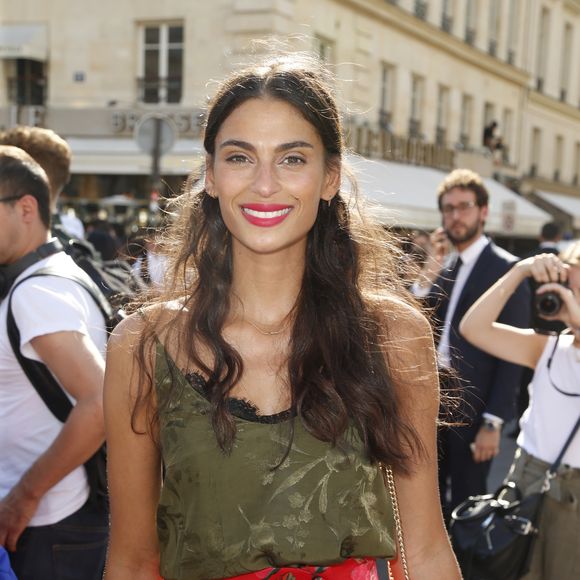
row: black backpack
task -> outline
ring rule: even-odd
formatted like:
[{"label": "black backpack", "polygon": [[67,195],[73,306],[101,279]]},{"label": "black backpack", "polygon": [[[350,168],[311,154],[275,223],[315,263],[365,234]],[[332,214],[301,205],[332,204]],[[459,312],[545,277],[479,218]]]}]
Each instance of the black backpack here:
[{"label": "black backpack", "polygon": [[[99,289],[86,274],[63,273],[57,268],[46,267],[42,268],[19,280],[12,288],[8,297],[7,326],[9,340],[15,356],[28,379],[52,414],[63,423],[67,420],[73,406],[61,387],[47,367],[43,363],[24,357],[20,350],[20,333],[13,314],[11,301],[14,290],[22,283],[30,278],[50,276],[63,278],[71,280],[79,284],[86,290],[97,305],[103,315],[107,327],[112,328],[118,321],[118,313],[113,310],[110,304]],[[97,507],[104,510],[108,510],[108,500],[106,466],[106,447],[104,443],[99,450],[84,464],[90,489],[89,500]]]},{"label": "black backpack", "polygon": [[147,284],[135,273],[127,262],[119,259],[106,261],[102,260],[99,254],[89,242],[71,236],[64,230],[60,224],[54,224],[52,230],[52,235],[61,242],[64,250],[83,271],[87,273],[96,286],[102,293],[113,311],[113,315],[107,320],[109,332],[115,324],[125,317],[125,307],[140,293],[147,289]]}]

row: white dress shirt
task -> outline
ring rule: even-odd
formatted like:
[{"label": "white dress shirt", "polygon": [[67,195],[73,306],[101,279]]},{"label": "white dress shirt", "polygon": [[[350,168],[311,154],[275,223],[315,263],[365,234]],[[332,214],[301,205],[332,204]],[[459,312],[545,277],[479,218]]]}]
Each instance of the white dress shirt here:
[{"label": "white dress shirt", "polygon": [[[448,255],[445,259],[443,269],[449,268],[459,256],[462,261],[462,265],[459,270],[455,283],[452,290],[444,322],[442,335],[437,350],[439,365],[448,367],[450,366],[449,343],[449,336],[451,323],[457,303],[467,280],[472,271],[475,264],[481,253],[489,243],[489,239],[485,235],[481,235],[478,239],[465,250],[459,254],[456,252]],[[416,297],[421,298],[426,297],[430,290],[430,286],[423,286],[416,282],[411,286],[411,291]],[[500,424],[504,421],[495,415],[485,412],[481,416]]]},{"label": "white dress shirt", "polygon": [[438,346],[438,359],[441,366],[450,367],[449,338],[451,322],[460,296],[467,280],[472,271],[475,264],[481,253],[489,243],[489,239],[482,234],[478,239],[462,252],[458,254],[462,261],[462,265],[459,271],[449,299],[449,302],[443,326],[443,331]]}]

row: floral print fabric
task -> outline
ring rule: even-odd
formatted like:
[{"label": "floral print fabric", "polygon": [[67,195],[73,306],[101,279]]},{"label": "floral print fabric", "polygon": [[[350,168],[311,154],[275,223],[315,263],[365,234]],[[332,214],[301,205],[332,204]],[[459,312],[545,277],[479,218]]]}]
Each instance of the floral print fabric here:
[{"label": "floral print fabric", "polygon": [[[219,448],[209,419],[210,405],[207,399],[190,384],[159,344],[156,368],[157,399],[167,401],[160,408],[160,439],[165,475],[157,516],[157,524],[161,555],[161,574],[167,580],[212,580],[261,573],[268,570],[277,574],[294,574],[296,578],[333,578],[331,567],[356,559],[392,558],[395,554],[394,525],[391,503],[378,467],[370,463],[354,427],[349,430],[340,446],[334,447],[311,436],[298,420],[288,419],[272,424],[247,420],[235,415],[237,438],[231,453],[225,455]],[[303,576],[313,564],[327,569],[314,576]],[[351,576],[367,580],[374,576]],[[293,578],[280,575],[271,578]]]}]

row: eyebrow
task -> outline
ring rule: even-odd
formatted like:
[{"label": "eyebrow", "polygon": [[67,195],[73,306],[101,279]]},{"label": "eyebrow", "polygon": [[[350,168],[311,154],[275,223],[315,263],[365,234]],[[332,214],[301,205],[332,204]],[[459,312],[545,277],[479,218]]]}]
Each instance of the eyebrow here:
[{"label": "eyebrow", "polygon": [[[313,145],[305,141],[298,140],[291,142],[285,143],[278,145],[275,149],[276,152],[281,152],[296,148],[307,148],[314,149]],[[250,151],[255,152],[256,148],[250,143],[239,140],[232,139],[224,141],[221,145],[220,143],[219,150],[229,146],[238,147]]]}]

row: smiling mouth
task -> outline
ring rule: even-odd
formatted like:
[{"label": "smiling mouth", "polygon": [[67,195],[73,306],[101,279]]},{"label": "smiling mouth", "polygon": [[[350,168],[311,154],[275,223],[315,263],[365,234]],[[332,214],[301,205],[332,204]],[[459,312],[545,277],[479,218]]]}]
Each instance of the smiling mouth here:
[{"label": "smiling mouth", "polygon": [[242,211],[246,214],[260,219],[268,219],[281,217],[286,215],[293,209],[290,207],[274,211],[265,211],[257,210],[246,207],[242,207]]},{"label": "smiling mouth", "polygon": [[292,210],[293,206],[277,204],[246,204],[241,206],[242,214],[250,224],[260,227],[270,227],[275,226],[281,223],[285,220]]}]

